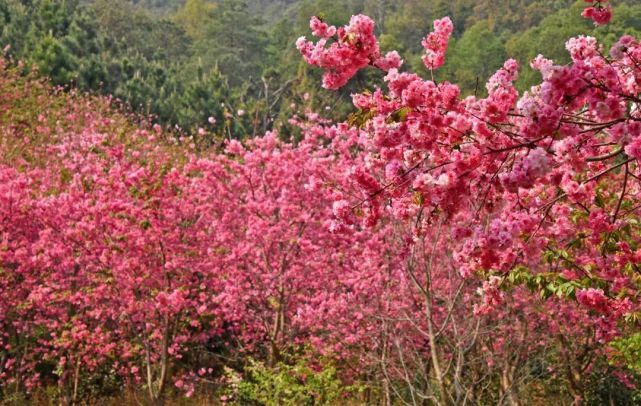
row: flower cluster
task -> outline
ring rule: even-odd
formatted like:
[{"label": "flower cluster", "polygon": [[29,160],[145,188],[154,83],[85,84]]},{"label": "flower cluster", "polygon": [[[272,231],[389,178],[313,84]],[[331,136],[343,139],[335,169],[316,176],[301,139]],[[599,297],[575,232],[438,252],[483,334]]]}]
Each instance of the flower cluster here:
[{"label": "flower cluster", "polygon": [[421,43],[425,51],[425,55],[423,55],[422,60],[425,66],[429,69],[433,70],[441,67],[444,62],[449,39],[453,31],[453,25],[451,20],[448,16],[438,20],[435,20],[433,24],[434,30],[425,37]]},{"label": "flower cluster", "polygon": [[584,0],[587,2],[592,4],[588,7],[586,7],[582,13],[583,17],[590,19],[594,21],[595,25],[604,25],[610,22],[612,15],[611,5],[609,4],[609,0]]},{"label": "flower cluster", "polygon": [[[333,26],[329,26],[316,17],[312,18],[310,25],[313,35],[319,38],[319,41],[315,44],[302,37],[296,41],[296,46],[308,63],[319,67],[325,70],[323,77],[323,87],[330,89],[337,89],[343,86],[361,69],[379,60],[380,56],[379,46],[374,34],[374,23],[369,17],[362,15],[356,15],[351,18],[349,25],[337,29]],[[400,66],[400,59],[397,54],[388,54],[379,61],[380,66],[388,68]],[[327,42],[336,35],[335,41],[326,48]]]},{"label": "flower cluster", "polygon": [[609,300],[604,294],[602,289],[589,288],[589,289],[580,290],[576,294],[577,301],[582,305],[602,313],[608,313],[610,309],[609,304]]},{"label": "flower cluster", "polygon": [[523,156],[514,166],[511,172],[503,173],[500,176],[501,182],[508,191],[517,192],[519,188],[532,188],[537,180],[548,173],[550,169],[549,163],[548,152],[541,148],[537,148],[529,151],[527,155]]}]

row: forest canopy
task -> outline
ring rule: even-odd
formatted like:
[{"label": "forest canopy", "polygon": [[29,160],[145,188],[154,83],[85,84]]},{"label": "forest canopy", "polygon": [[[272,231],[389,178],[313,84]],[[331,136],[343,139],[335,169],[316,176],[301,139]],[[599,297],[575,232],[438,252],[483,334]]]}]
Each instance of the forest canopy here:
[{"label": "forest canopy", "polygon": [[540,79],[527,65],[540,52],[561,62],[569,61],[562,45],[566,39],[579,33],[591,34],[609,45],[624,32],[634,35],[641,31],[641,5],[634,0],[616,1],[612,24],[598,28],[579,15],[583,1],[555,0],[488,1],[352,0],[329,1],[241,0],[132,1],[122,0],[36,0],[30,1],[0,0],[0,42],[7,57],[25,61],[25,69],[36,68],[55,84],[113,96],[123,101],[133,112],[151,116],[162,125],[194,133],[212,116],[216,118],[220,135],[237,138],[257,135],[270,128],[286,126],[294,105],[307,104],[331,118],[345,118],[349,111],[350,93],[378,83],[374,76],[365,71],[348,87],[338,92],[318,91],[316,87],[318,73],[308,68],[296,55],[294,44],[298,37],[309,33],[308,18],[315,14],[333,24],[348,20],[351,15],[363,13],[374,17],[383,49],[396,49],[402,54],[408,68],[427,73],[420,63],[420,40],[435,19],[447,14],[453,19],[455,30],[446,67],[437,76],[459,83],[464,94],[484,93],[483,84],[507,57],[513,57],[525,68],[517,85],[522,91]]}]

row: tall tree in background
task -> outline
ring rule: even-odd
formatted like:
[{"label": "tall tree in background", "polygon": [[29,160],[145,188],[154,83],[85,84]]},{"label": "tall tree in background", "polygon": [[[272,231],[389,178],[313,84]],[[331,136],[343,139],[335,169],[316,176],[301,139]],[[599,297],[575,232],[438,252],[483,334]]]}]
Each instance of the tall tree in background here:
[{"label": "tall tree in background", "polygon": [[205,27],[205,37],[196,46],[197,53],[202,56],[203,67],[206,71],[216,66],[227,76],[231,86],[239,86],[243,83],[260,80],[260,74],[264,62],[267,37],[266,33],[261,30],[262,22],[260,18],[250,13],[245,0],[223,0],[212,11]]},{"label": "tall tree in background", "polygon": [[[465,31],[461,38],[456,41],[453,45],[444,69],[446,73],[443,76],[456,81],[464,93],[482,93],[486,90],[482,84],[505,62],[506,56],[502,38],[491,30],[490,23],[485,20],[481,20]],[[451,66],[451,70],[446,69]]]},{"label": "tall tree in background", "polygon": [[195,42],[203,39],[205,35],[204,28],[209,15],[211,13],[213,6],[204,0],[187,0],[182,8],[174,15],[174,19]]}]

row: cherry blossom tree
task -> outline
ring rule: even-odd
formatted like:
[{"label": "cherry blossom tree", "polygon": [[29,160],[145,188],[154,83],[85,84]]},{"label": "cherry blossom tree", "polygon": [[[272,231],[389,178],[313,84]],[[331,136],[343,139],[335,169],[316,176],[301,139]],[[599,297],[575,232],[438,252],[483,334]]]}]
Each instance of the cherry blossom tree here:
[{"label": "cherry blossom tree", "polygon": [[[425,236],[432,236],[437,225],[448,224],[444,232],[453,267],[463,279],[482,276],[482,303],[467,303],[477,315],[494,314],[505,304],[507,288],[524,283],[545,297],[553,295],[576,299],[573,318],[589,322],[595,337],[586,332],[587,353],[610,342],[631,327],[624,322],[638,312],[638,285],[637,262],[638,184],[636,142],[638,131],[639,45],[633,37],[623,36],[607,54],[594,38],[582,36],[568,40],[566,45],[573,63],[559,66],[539,55],[531,65],[542,73],[543,82],[521,95],[513,88],[518,75],[518,64],[511,59],[489,80],[486,98],[461,97],[457,85],[420,78],[417,74],[401,72],[397,66],[384,70],[387,89],[374,89],[353,96],[356,111],[348,122],[360,130],[366,167],[358,167],[351,179],[368,195],[363,199],[342,199],[335,203],[335,219],[346,226],[360,220],[370,226],[387,217],[412,222],[415,245],[422,247]],[[376,62],[379,52],[371,28],[354,37],[339,37],[327,47],[326,37],[315,44],[302,39],[296,43],[307,61],[326,70],[326,77],[341,76],[340,85],[367,64],[380,69]],[[423,42],[425,67],[432,70],[441,66],[452,29],[448,18],[434,22],[434,30]],[[576,402],[581,402],[581,374],[588,366],[580,362],[569,375],[570,387]],[[609,20],[609,5],[597,1],[583,14],[601,24]],[[348,32],[369,18],[356,15],[343,30]],[[440,387],[440,401],[461,400]],[[443,382],[440,365],[433,365],[432,379]],[[438,362],[437,354],[430,353],[431,363]],[[545,320],[545,311],[533,313]],[[340,69],[331,61],[341,58]],[[565,306],[558,303],[547,311]],[[328,26],[325,32],[339,31]],[[357,53],[367,52],[367,59]]]},{"label": "cherry blossom tree", "polygon": [[[381,209],[372,209],[385,202],[393,216],[404,217],[409,210],[422,214],[416,223],[415,234],[420,237],[430,223],[447,220],[453,236],[464,242],[453,254],[460,273],[465,276],[484,271],[502,279],[520,265],[540,273],[544,257],[564,251],[560,263],[568,279],[587,278],[586,287],[578,296],[579,302],[608,313],[621,315],[631,312],[635,306],[628,295],[616,298],[617,293],[637,291],[633,276],[626,268],[634,267],[634,250],[637,244],[634,233],[624,231],[636,223],[637,213],[633,203],[638,192],[635,181],[638,110],[638,41],[625,35],[606,57],[592,37],[571,38],[566,44],[574,63],[561,67],[540,56],[531,65],[542,73],[544,81],[519,97],[513,85],[518,76],[518,64],[510,59],[487,83],[487,98],[468,97],[461,99],[457,86],[447,82],[439,83],[391,68],[385,77],[389,91],[379,89],[354,96],[354,104],[360,110],[355,118],[367,143],[363,148],[370,156],[367,168],[357,168],[352,179],[370,194],[365,201],[339,201],[335,217],[347,224],[353,222],[353,209],[368,204],[371,216],[380,217]],[[423,43],[427,50],[424,62],[429,69],[439,66],[451,29],[449,19],[435,21],[435,29]],[[353,60],[344,48],[361,50],[360,42],[376,43],[372,35],[349,42],[334,43],[325,51],[336,58],[345,52],[353,67],[362,68],[361,60]],[[602,297],[604,292],[591,284],[607,283],[610,298]],[[362,49],[372,49],[371,57],[379,53],[374,45]],[[367,17],[353,17],[350,26]],[[328,65],[327,72],[335,72],[334,65]],[[617,258],[614,271],[610,258]],[[322,40],[314,46],[325,46]]]}]

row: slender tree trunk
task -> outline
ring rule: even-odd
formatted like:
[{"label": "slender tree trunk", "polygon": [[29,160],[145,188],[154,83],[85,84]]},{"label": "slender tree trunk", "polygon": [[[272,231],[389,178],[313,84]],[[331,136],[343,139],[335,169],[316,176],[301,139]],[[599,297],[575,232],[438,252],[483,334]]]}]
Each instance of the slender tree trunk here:
[{"label": "slender tree trunk", "polygon": [[[382,339],[381,364],[384,369],[387,362],[388,340],[387,330],[388,326],[385,322],[385,326],[383,330]],[[390,384],[389,380],[386,374],[383,380],[383,384],[384,404],[386,406],[391,406],[391,401]]]},{"label": "slender tree trunk", "polygon": [[431,300],[429,295],[426,295],[425,299],[426,305],[426,314],[428,329],[428,337],[430,348],[430,352],[432,367],[438,388],[440,397],[444,404],[450,403],[447,401],[448,395],[440,362],[439,354],[437,349],[438,345],[432,320]]},{"label": "slender tree trunk", "polygon": [[146,346],[146,359],[145,357],[146,366],[147,384],[149,397],[153,402],[155,399],[155,394],[153,386],[153,375],[151,362],[150,355],[149,345],[147,343]]},{"label": "slender tree trunk", "polygon": [[165,319],[165,324],[163,338],[162,342],[161,363],[160,367],[161,369],[158,385],[157,394],[158,399],[162,397],[164,390],[168,373],[169,366],[168,355],[168,351],[170,336],[169,316],[167,315]]},{"label": "slender tree trunk", "polygon": [[163,335],[161,346],[160,364],[159,366],[160,370],[157,380],[154,374],[149,345],[147,342],[146,347],[146,363],[147,379],[148,393],[151,401],[155,404],[162,404],[162,396],[163,398],[167,378],[169,371],[169,362],[168,351],[170,336],[169,316],[167,315],[165,319]]},{"label": "slender tree trunk", "polygon": [[72,404],[75,405],[77,404],[78,398],[79,381],[81,364],[81,358],[82,357],[78,356],[76,362],[74,373],[74,382],[72,398]]},{"label": "slender tree trunk", "polygon": [[517,395],[514,390],[513,381],[513,370],[511,366],[507,362],[502,371],[500,380],[501,384],[501,388],[503,393],[503,397],[506,401],[508,405],[513,406],[520,406],[520,402]]},{"label": "slender tree trunk", "polygon": [[568,384],[568,389],[570,393],[573,397],[573,406],[580,406],[584,404],[584,396],[582,384],[582,378],[581,373],[577,371],[570,365],[568,365],[566,373],[569,385]]}]

